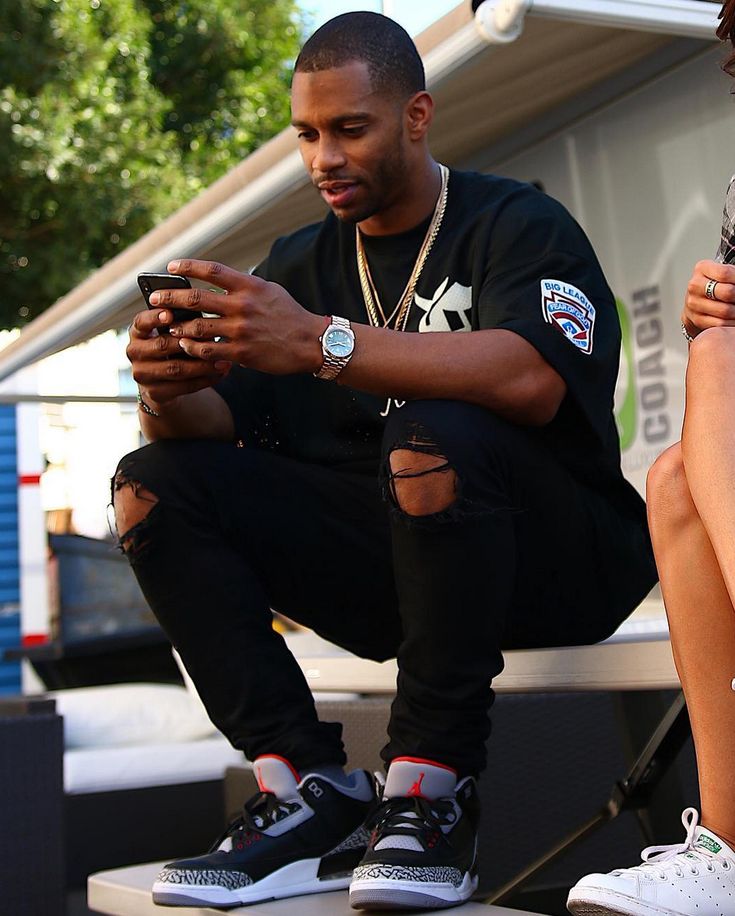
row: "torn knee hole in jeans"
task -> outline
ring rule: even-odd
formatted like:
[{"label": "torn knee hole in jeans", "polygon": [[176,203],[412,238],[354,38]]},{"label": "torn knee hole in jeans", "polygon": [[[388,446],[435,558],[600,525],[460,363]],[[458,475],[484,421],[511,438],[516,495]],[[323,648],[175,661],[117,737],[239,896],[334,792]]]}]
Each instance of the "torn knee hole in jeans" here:
[{"label": "torn knee hole in jeans", "polygon": [[[401,441],[393,445],[384,471],[384,495],[392,505],[394,510],[404,517],[414,520],[421,518],[439,519],[444,518],[448,520],[456,518],[460,486],[458,477],[454,468],[447,458],[441,451],[437,443],[418,426],[405,442]],[[437,474],[452,474],[452,493],[447,504],[438,510],[419,514],[408,512],[401,504],[396,487],[397,481],[428,477]],[[403,451],[432,456],[440,462],[429,467],[393,469],[390,458],[398,451]]]},{"label": "torn knee hole in jeans", "polygon": [[[131,562],[139,557],[151,541],[146,535],[151,523],[151,518],[158,510],[160,500],[137,480],[130,478],[119,472],[112,481],[112,503],[115,520],[115,532],[117,536],[117,545],[128,557]],[[130,491],[133,501],[124,507],[120,504],[128,501],[126,496],[122,501],[116,496],[122,491]],[[121,515],[125,530],[120,534]],[[127,515],[132,516],[128,520]]]}]

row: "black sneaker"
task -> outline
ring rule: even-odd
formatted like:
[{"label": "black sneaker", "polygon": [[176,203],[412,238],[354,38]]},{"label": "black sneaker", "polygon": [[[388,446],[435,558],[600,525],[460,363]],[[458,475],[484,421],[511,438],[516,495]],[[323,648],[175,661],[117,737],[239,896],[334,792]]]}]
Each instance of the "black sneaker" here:
[{"label": "black sneaker", "polygon": [[360,864],[355,868],[350,886],[350,903],[353,908],[369,910],[398,909],[437,909],[460,905],[470,898],[477,888],[476,841],[479,818],[479,803],[475,781],[470,776],[457,783],[455,771],[433,762],[398,757],[390,764],[381,805],[365,825],[372,828],[368,849]]},{"label": "black sneaker", "polygon": [[348,888],[353,868],[364,854],[369,834],[362,824],[375,803],[373,784],[366,771],[355,771],[349,775],[349,785],[336,784],[324,776],[313,774],[300,778],[287,761],[272,755],[256,759],[254,769],[261,791],[246,803],[241,816],[236,819],[206,855],[173,862],[163,867],[152,888],[153,901],[159,905],[229,907],[260,901]]}]

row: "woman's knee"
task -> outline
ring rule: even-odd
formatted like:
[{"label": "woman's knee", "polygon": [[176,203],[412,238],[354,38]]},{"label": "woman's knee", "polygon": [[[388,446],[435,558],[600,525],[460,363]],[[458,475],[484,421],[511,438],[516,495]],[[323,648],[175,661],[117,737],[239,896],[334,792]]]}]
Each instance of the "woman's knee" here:
[{"label": "woman's knee", "polygon": [[714,381],[718,386],[727,384],[727,379],[735,376],[735,327],[713,327],[701,331],[690,345],[686,379],[687,389],[691,395],[701,386],[711,385]]},{"label": "woman's knee", "polygon": [[682,454],[681,442],[678,442],[661,453],[649,470],[646,483],[646,494],[649,517],[652,529],[663,526],[679,526],[689,518],[696,514],[689,489]]},{"label": "woman's knee", "polygon": [[697,367],[701,364],[710,365],[715,361],[724,360],[735,365],[735,327],[723,327],[708,328],[700,332],[690,345],[689,352],[689,362]]}]

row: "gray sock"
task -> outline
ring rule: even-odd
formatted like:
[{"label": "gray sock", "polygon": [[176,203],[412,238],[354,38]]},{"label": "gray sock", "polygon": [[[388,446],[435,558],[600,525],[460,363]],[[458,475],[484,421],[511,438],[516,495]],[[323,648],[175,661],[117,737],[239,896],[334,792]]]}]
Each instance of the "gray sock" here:
[{"label": "gray sock", "polygon": [[317,774],[325,777],[337,785],[342,785],[346,787],[351,787],[352,783],[341,765],[334,764],[324,764],[314,766],[309,768],[309,772]]}]

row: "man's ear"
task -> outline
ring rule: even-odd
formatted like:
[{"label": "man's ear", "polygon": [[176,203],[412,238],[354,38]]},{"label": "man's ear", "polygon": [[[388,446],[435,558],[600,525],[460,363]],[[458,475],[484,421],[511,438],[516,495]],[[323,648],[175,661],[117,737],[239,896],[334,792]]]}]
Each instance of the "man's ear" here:
[{"label": "man's ear", "polygon": [[406,122],[409,135],[412,140],[420,140],[426,135],[433,119],[434,104],[432,96],[427,91],[420,91],[411,97],[406,104],[405,111]]}]

